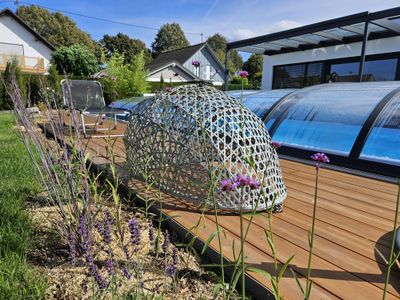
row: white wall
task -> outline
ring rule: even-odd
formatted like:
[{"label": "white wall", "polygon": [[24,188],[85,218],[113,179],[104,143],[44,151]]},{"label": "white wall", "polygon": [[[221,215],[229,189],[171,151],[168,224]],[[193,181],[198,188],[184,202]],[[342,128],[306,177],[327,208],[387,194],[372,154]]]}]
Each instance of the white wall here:
[{"label": "white wall", "polygon": [[50,49],[22,26],[10,16],[5,15],[0,17],[0,42],[5,43],[14,44],[18,44],[23,46],[24,56],[33,57],[40,57],[44,58],[44,63],[47,70],[51,57],[51,49]]},{"label": "white wall", "polygon": [[[362,42],[335,46],[295,52],[270,56],[264,56],[262,83],[262,89],[272,89],[273,71],[273,66],[280,65],[314,61],[335,59],[360,56]],[[381,53],[400,52],[400,37],[391,37],[393,38],[380,39],[368,41],[366,49],[366,55],[381,54]]]},{"label": "white wall", "polygon": [[204,46],[200,51],[198,51],[189,59],[182,65],[189,70],[194,74],[196,74],[196,68],[192,64],[192,60],[196,60],[200,62],[200,67],[197,71],[201,73],[199,77],[203,80],[208,80],[206,77],[206,69],[208,64],[210,67],[210,74],[212,78],[213,85],[222,85],[224,81],[224,69],[220,65],[209,52]]}]

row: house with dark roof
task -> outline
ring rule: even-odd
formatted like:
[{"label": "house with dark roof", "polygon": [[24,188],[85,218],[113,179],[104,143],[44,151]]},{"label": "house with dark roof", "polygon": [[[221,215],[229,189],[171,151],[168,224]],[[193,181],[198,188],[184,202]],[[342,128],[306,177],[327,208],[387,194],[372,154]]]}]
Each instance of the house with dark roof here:
[{"label": "house with dark roof", "polygon": [[9,9],[0,10],[0,71],[4,71],[8,61],[14,57],[17,57],[20,68],[23,73],[27,73],[42,74],[46,73],[50,63],[51,55],[54,48],[51,44]]},{"label": "house with dark roof", "polygon": [[[166,52],[160,54],[151,62],[144,67],[149,71],[148,81],[155,82],[160,82],[162,78],[166,82],[171,82],[173,83],[200,80],[208,81],[215,85],[222,85],[224,82],[224,67],[217,57],[212,49],[205,43],[198,44]],[[192,63],[195,61],[199,62],[199,66],[195,67]]]}]

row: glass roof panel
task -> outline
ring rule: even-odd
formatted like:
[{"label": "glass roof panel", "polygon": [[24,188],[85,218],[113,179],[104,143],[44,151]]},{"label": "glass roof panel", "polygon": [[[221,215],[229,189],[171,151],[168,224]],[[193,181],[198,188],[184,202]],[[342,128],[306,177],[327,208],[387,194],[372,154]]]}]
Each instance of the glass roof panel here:
[{"label": "glass roof panel", "polygon": [[319,85],[293,92],[276,110],[266,123],[267,128],[272,129],[273,120],[277,120],[276,130],[273,134],[273,139],[285,145],[316,151],[322,151],[347,156],[351,149],[365,121],[375,107],[383,97],[396,88],[400,87],[400,82],[365,82],[361,83],[335,83]]},{"label": "glass roof panel", "polygon": [[263,91],[245,96],[243,99],[243,103],[259,117],[261,118],[264,117],[267,112],[271,107],[275,103],[296,89],[277,89],[273,90]]},{"label": "glass roof panel", "polygon": [[[240,99],[241,95],[242,95],[242,91],[240,90],[230,90],[232,91],[227,91],[225,92],[226,94],[235,98]],[[253,94],[261,91],[259,90],[243,90],[243,96],[250,95],[248,94]]]},{"label": "glass roof panel", "polygon": [[377,119],[370,133],[361,153],[360,158],[370,160],[391,164],[400,165],[400,95],[398,94],[383,110]]}]

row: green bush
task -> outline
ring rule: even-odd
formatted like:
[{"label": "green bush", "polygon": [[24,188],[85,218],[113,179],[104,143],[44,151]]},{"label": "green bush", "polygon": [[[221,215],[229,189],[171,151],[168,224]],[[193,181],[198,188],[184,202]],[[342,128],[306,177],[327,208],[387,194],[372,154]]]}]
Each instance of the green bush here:
[{"label": "green bush", "polygon": [[231,79],[230,83],[235,84],[242,84],[242,79],[243,81],[243,85],[245,85],[245,86],[249,84],[248,82],[248,78],[243,78],[239,76],[233,76]]},{"label": "green bush", "polygon": [[139,96],[149,91],[149,84],[146,80],[147,74],[144,68],[144,55],[142,51],[134,57],[132,64],[125,64],[123,55],[115,53],[108,61],[105,71],[107,77],[100,80],[103,86],[105,101],[109,103],[116,100],[135,96]]},{"label": "green bush", "polygon": [[98,69],[98,61],[94,53],[86,46],[77,44],[67,47],[61,47],[56,50],[52,53],[52,62],[56,67],[59,74],[62,74],[78,76],[89,76],[95,73]]}]

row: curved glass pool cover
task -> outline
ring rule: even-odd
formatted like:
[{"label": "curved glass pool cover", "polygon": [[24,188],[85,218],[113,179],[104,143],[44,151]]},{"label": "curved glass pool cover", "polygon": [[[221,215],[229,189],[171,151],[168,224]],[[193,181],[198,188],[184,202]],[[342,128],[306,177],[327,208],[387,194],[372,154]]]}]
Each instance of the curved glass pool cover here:
[{"label": "curved glass pool cover", "polygon": [[297,90],[273,90],[243,95],[243,103],[255,112],[264,122],[274,140],[282,143],[281,153],[302,158],[309,158],[309,154],[320,151],[330,154],[333,163],[344,166],[392,176],[400,176],[400,82],[364,82],[360,83],[334,83],[318,85]]}]

